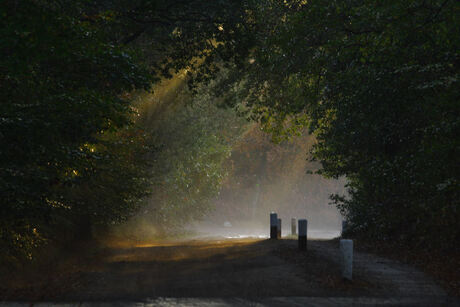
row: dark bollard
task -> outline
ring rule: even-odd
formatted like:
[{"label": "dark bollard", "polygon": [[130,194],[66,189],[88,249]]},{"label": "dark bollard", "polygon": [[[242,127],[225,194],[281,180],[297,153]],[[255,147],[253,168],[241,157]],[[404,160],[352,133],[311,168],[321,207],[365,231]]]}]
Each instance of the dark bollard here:
[{"label": "dark bollard", "polygon": [[278,219],[277,236],[280,240],[282,235],[281,229],[282,231],[282,226],[281,222],[282,223],[281,219]]},{"label": "dark bollard", "polygon": [[277,239],[278,231],[277,232],[278,226],[278,221],[277,214],[273,212],[271,213],[270,214],[270,239]]},{"label": "dark bollard", "polygon": [[342,220],[342,232],[341,234],[343,237],[343,233],[347,230],[348,222],[346,220]]},{"label": "dark bollard", "polygon": [[298,241],[299,249],[302,250],[307,250],[307,220],[305,219],[302,219],[298,220]]},{"label": "dark bollard", "polygon": [[295,218],[291,218],[291,234],[292,236],[296,235],[296,220]]}]

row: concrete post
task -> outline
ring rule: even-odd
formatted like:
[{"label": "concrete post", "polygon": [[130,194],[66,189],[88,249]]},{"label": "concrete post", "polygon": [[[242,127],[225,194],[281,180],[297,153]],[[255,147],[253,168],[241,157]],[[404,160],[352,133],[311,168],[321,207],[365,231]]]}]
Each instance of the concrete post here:
[{"label": "concrete post", "polygon": [[278,221],[277,214],[273,212],[271,213],[270,214],[270,239],[277,239],[277,235]]},{"label": "concrete post", "polygon": [[296,235],[296,220],[295,218],[291,218],[291,234],[292,236]]},{"label": "concrete post", "polygon": [[277,236],[280,240],[282,235],[281,229],[282,231],[282,222],[280,218],[278,218]]},{"label": "concrete post", "polygon": [[306,250],[307,248],[307,223],[308,223],[306,219],[299,219],[298,222],[298,245],[300,250]]},{"label": "concrete post", "polygon": [[340,242],[341,261],[342,271],[342,276],[343,278],[351,281],[352,279],[353,256],[353,240],[345,239],[341,239]]}]

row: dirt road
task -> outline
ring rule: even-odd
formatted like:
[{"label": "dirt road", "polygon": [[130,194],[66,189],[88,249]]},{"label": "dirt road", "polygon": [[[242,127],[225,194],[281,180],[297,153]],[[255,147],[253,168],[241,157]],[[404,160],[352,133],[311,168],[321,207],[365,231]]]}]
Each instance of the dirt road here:
[{"label": "dirt road", "polygon": [[[146,302],[156,305],[172,306],[202,298],[208,298],[207,302],[220,299],[233,305],[255,304],[276,305],[307,304],[315,305],[313,300],[321,301],[318,306],[325,305],[326,301],[347,304],[367,305],[371,304],[424,306],[449,305],[455,306],[459,300],[447,297],[446,292],[420,271],[406,265],[364,253],[355,253],[354,280],[351,284],[340,279],[340,271],[337,241],[308,241],[308,252],[298,251],[295,239],[274,241],[257,239],[232,240],[195,240],[184,242],[111,246],[91,259],[82,261],[63,278],[52,281],[40,290],[28,291],[21,289],[1,295],[5,305],[12,301],[35,302],[39,301],[58,302]],[[278,298],[277,304],[267,302],[267,298]],[[190,305],[206,305],[202,301]],[[242,300],[235,303],[234,298]]]}]

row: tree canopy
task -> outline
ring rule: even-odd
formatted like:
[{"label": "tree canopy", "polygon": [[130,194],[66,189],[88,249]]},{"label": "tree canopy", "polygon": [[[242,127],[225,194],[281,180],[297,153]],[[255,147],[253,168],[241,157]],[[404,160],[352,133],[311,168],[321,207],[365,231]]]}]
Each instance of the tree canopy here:
[{"label": "tree canopy", "polygon": [[[240,0],[236,1],[176,0],[95,1],[7,0],[0,4],[0,140],[0,240],[7,251],[7,258],[14,258],[19,254],[27,256],[39,242],[49,240],[63,229],[73,234],[91,225],[118,223],[133,215],[165,178],[174,178],[177,188],[163,192],[182,198],[191,179],[215,191],[216,187],[201,178],[208,162],[218,182],[221,175],[220,164],[229,144],[213,137],[222,126],[211,128],[209,119],[219,113],[215,110],[207,117],[205,100],[237,108],[240,113],[258,121],[277,141],[308,129],[317,139],[310,156],[322,164],[321,175],[334,178],[345,176],[348,182],[348,194],[332,197],[351,224],[351,230],[364,236],[381,240],[395,239],[417,245],[427,243],[440,248],[451,248],[458,235],[459,207],[459,63],[460,37],[459,4],[453,0],[395,0],[380,2],[365,0],[332,1],[328,0]],[[179,73],[186,73],[189,87],[197,96],[195,111],[179,111],[162,123],[162,130],[147,129],[139,119],[134,99],[138,91],[150,91],[156,83]],[[199,135],[200,143],[194,143],[178,155],[176,140],[190,139],[190,134]],[[208,87],[218,99],[203,96],[203,83],[215,79]],[[180,162],[161,171],[155,159]],[[188,129],[189,121],[201,114],[204,119]],[[189,178],[176,173],[182,168],[188,168]],[[230,119],[221,114],[224,123]]]},{"label": "tree canopy", "polygon": [[[142,203],[146,203],[155,187],[158,168],[154,162],[159,157],[169,159],[162,152],[163,143],[156,132],[145,130],[138,118],[133,98],[135,91],[150,91],[153,85],[163,78],[168,78],[184,69],[190,72],[190,80],[200,81],[217,69],[211,57],[219,50],[223,40],[230,41],[235,33],[218,30],[224,24],[236,24],[242,8],[237,1],[87,1],[7,0],[0,3],[0,51],[3,56],[0,60],[0,148],[0,196],[2,200],[0,226],[0,241],[5,250],[4,258],[8,261],[24,257],[31,258],[33,249],[44,242],[59,240],[64,243],[72,236],[81,237],[90,236],[92,226],[122,222],[135,213]],[[209,137],[203,145],[211,156],[214,145]],[[188,152],[197,160],[202,153],[196,148]],[[177,129],[187,129],[178,124]]]},{"label": "tree canopy", "polygon": [[252,116],[264,123],[266,130],[281,138],[307,126],[318,140],[311,153],[312,158],[321,162],[321,174],[335,178],[346,176],[348,180],[348,195],[337,195],[332,198],[350,222],[355,233],[379,240],[399,240],[416,244],[428,243],[450,249],[458,236],[459,206],[459,83],[459,4],[454,1],[315,1],[260,1],[255,5],[251,20],[252,28],[257,29],[256,40],[249,60],[234,76],[245,75],[227,81],[244,85],[244,89],[238,93],[250,108]]}]

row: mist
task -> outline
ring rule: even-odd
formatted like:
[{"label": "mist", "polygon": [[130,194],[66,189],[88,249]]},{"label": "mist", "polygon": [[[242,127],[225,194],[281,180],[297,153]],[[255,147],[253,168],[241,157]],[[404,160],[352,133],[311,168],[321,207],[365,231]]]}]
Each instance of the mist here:
[{"label": "mist", "polygon": [[153,189],[144,206],[124,224],[113,226],[110,236],[114,236],[116,241],[151,241],[190,237],[268,237],[268,214],[273,211],[282,219],[283,234],[290,234],[291,218],[308,218],[309,238],[331,238],[339,235],[341,217],[336,207],[330,204],[330,194],[344,194],[344,180],[329,180],[319,175],[306,173],[319,169],[321,165],[309,161],[308,153],[316,140],[304,130],[300,136],[294,136],[280,143],[273,142],[270,134],[263,131],[260,124],[248,121],[233,109],[220,107],[218,100],[207,92],[212,85],[201,87],[197,94],[191,95],[186,86],[184,73],[179,75],[156,86],[153,93],[140,93],[133,98],[139,115],[138,122],[145,131],[149,132],[156,147],[150,158],[153,164]]},{"label": "mist", "polygon": [[336,180],[326,179],[319,175],[306,173],[318,169],[319,165],[308,161],[308,152],[315,140],[313,136],[306,134],[278,144],[273,143],[268,135],[261,130],[258,124],[254,124],[247,132],[235,145],[227,162],[229,173],[220,191],[218,198],[213,202],[214,210],[200,221],[193,224],[191,228],[203,236],[244,237],[268,237],[269,227],[269,212],[276,212],[282,220],[283,236],[291,233],[291,218],[308,218],[308,237],[322,239],[335,237],[340,234],[341,220],[340,214],[335,206],[330,203],[330,194],[345,194],[344,188],[345,180]]}]

